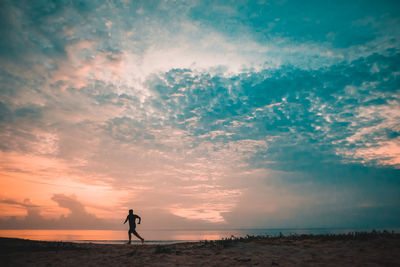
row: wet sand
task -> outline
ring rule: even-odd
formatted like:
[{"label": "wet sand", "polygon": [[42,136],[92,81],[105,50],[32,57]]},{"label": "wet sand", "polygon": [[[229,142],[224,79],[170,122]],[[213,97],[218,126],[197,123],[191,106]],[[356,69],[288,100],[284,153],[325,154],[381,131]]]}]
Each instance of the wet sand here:
[{"label": "wet sand", "polygon": [[53,242],[35,241],[18,239],[0,238],[0,258],[1,266],[400,266],[400,234],[365,234],[354,236],[349,235],[321,236],[261,237],[254,237],[214,241],[163,245],[115,245],[83,243]]}]

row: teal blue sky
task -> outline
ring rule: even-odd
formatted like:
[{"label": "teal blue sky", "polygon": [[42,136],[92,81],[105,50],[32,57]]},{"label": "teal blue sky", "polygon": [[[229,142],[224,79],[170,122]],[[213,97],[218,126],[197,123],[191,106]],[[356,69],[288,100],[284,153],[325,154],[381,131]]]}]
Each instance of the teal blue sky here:
[{"label": "teal blue sky", "polygon": [[54,228],[108,226],[131,206],[146,218],[149,226],[155,228],[234,227],[400,227],[400,5],[397,1],[125,1],[0,1],[0,117],[1,185],[5,186],[0,195],[1,226],[47,228],[51,219]]}]

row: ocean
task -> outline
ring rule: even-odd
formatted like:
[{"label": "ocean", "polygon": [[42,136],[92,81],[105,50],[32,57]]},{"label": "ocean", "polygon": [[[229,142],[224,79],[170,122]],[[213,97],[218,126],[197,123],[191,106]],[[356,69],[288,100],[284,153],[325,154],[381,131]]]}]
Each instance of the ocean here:
[{"label": "ocean", "polygon": [[[139,234],[144,238],[147,244],[165,244],[185,242],[192,242],[208,240],[217,240],[233,236],[238,237],[244,237],[248,235],[263,235],[276,236],[281,234],[285,235],[302,234],[338,234],[359,231],[372,231],[372,229],[321,228],[299,229],[237,229],[215,230],[138,230]],[[71,242],[113,244],[122,244],[127,242],[128,237],[127,230],[0,230],[0,237],[20,238],[24,239],[48,241],[58,241]],[[400,228],[389,228],[388,231],[400,232]],[[133,243],[139,243],[136,237],[132,236]]]}]

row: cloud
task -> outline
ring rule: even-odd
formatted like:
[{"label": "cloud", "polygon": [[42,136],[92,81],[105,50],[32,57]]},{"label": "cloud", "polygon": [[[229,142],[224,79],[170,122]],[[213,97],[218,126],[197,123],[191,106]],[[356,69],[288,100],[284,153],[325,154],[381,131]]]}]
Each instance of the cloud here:
[{"label": "cloud", "polygon": [[11,199],[2,199],[0,202],[5,204],[14,205],[26,208],[35,208],[39,207],[39,206],[32,204],[31,204],[29,199],[25,199],[23,202],[19,202]]},{"label": "cloud", "polygon": [[[0,32],[4,37],[0,43],[0,143],[3,184],[27,183],[33,180],[36,187],[24,197],[41,204],[48,203],[70,211],[69,215],[55,221],[57,226],[66,225],[94,227],[100,218],[113,216],[101,207],[120,212],[133,206],[138,208],[152,227],[157,227],[157,215],[166,221],[158,227],[227,225],[264,227],[282,225],[317,225],[329,222],[324,216],[331,211],[331,219],[347,213],[362,214],[371,221],[380,201],[385,211],[397,210],[399,199],[395,195],[399,163],[398,147],[399,73],[398,6],[391,3],[340,3],[332,4],[289,2],[212,3],[205,1],[135,1],[116,3],[108,1],[53,2],[43,1],[20,3],[4,1],[2,11]],[[51,223],[42,209],[32,207],[32,215],[45,226]],[[100,191],[103,197],[97,205],[90,204],[90,197]],[[364,195],[373,196],[367,207],[359,207],[366,202]],[[387,214],[388,221],[397,222],[398,216]],[[347,223],[357,223],[357,217],[349,215]],[[81,201],[69,197],[74,192]],[[244,214],[246,219],[234,219]],[[62,186],[70,188],[67,194]]]},{"label": "cloud", "polygon": [[26,209],[27,214],[24,218],[20,219],[13,217],[0,220],[0,228],[5,229],[103,229],[112,227],[113,223],[112,222],[97,218],[95,215],[88,213],[83,205],[73,196],[68,196],[61,194],[55,194],[51,199],[56,202],[59,206],[68,210],[70,213],[66,216],[62,215],[55,219],[47,219],[41,215],[41,207],[30,203],[30,199],[23,202],[7,199],[0,202],[7,205],[14,205],[22,207]]}]

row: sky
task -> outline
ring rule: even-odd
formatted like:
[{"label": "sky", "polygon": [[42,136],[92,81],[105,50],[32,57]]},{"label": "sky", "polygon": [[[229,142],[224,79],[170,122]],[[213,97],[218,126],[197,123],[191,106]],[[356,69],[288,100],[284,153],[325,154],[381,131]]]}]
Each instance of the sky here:
[{"label": "sky", "polygon": [[130,209],[142,217],[142,229],[296,228],[333,227],[383,228],[400,226],[400,5],[398,1],[223,1],[191,0],[183,1],[161,0],[89,1],[1,0],[0,8],[0,229],[124,229],[122,223]]}]

